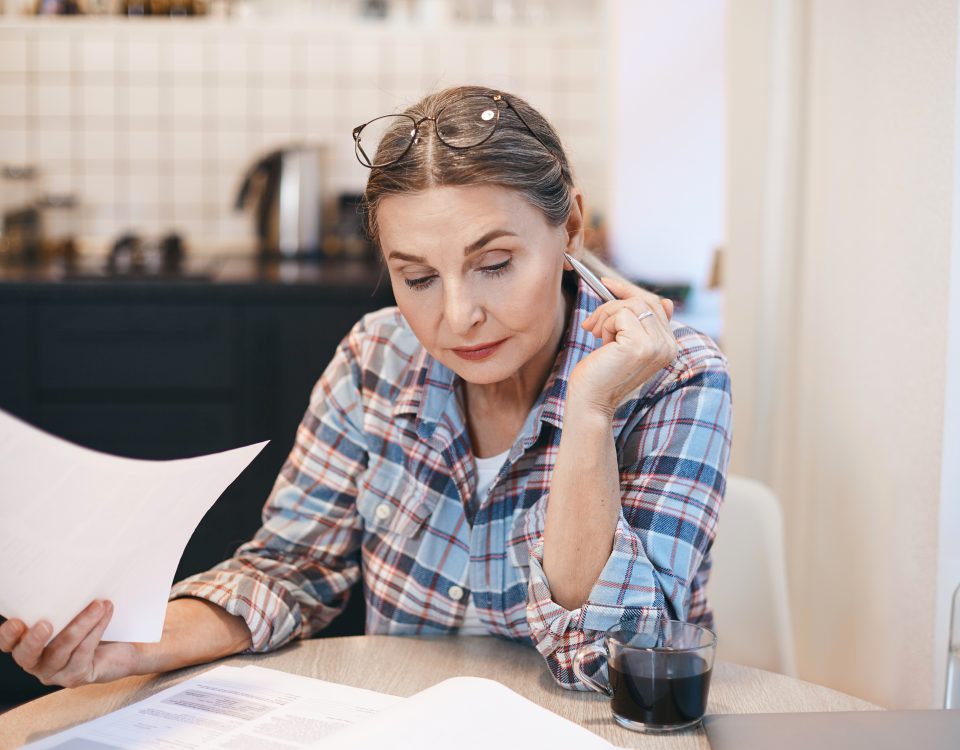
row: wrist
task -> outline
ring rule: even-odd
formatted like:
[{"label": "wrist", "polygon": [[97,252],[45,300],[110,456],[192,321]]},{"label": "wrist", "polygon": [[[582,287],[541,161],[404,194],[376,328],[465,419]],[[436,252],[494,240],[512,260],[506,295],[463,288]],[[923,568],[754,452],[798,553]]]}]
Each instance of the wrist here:
[{"label": "wrist", "polygon": [[564,412],[564,422],[572,420],[587,426],[593,425],[597,428],[609,429],[612,425],[617,405],[606,404],[579,394],[573,391],[568,391]]},{"label": "wrist", "polygon": [[162,673],[176,669],[177,665],[170,664],[170,654],[164,651],[169,651],[168,644],[162,636],[160,643],[134,643],[134,664],[131,674],[142,675]]},{"label": "wrist", "polygon": [[160,642],[135,644],[136,663],[135,668],[137,674],[161,673],[196,664],[204,663],[242,652],[251,646],[250,631],[244,620],[238,616],[231,615],[222,608],[204,599],[186,597],[169,601]]}]

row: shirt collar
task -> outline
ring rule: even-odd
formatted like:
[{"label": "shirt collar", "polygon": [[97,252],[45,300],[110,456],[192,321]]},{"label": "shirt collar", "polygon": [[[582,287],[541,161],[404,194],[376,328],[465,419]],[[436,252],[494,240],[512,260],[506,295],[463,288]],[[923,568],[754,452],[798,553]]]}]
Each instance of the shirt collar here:
[{"label": "shirt collar", "polygon": [[[577,279],[575,300],[562,344],[543,388],[522,431],[528,442],[532,443],[538,435],[541,422],[547,422],[559,429],[562,423],[569,377],[576,364],[602,342],[580,325],[602,302],[581,280]],[[457,409],[455,388],[458,376],[421,347],[419,356],[413,361],[396,400],[393,412],[394,416],[414,416],[419,437],[429,440],[444,417]]]}]

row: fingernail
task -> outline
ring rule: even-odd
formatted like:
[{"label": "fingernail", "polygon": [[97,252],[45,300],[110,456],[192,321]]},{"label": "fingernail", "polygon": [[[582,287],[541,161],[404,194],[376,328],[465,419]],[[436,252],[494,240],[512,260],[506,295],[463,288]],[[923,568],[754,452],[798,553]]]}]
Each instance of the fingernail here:
[{"label": "fingernail", "polygon": [[37,636],[44,641],[50,637],[52,633],[52,627],[49,623],[41,622],[36,629]]}]

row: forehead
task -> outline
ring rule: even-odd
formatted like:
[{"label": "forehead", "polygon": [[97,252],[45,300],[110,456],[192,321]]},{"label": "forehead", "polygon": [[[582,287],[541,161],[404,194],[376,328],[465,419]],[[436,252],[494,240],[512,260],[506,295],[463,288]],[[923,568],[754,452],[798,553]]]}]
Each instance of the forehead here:
[{"label": "forehead", "polygon": [[490,230],[507,229],[521,236],[547,228],[547,221],[519,192],[499,186],[475,185],[434,187],[415,193],[392,195],[380,201],[377,218],[381,244],[385,254],[395,251],[422,254],[432,245],[449,247],[453,242],[466,246]]}]

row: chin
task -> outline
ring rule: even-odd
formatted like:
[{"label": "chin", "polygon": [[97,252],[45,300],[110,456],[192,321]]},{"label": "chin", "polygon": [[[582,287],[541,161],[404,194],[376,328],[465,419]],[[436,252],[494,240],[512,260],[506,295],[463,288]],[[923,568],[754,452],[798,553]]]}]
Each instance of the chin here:
[{"label": "chin", "polygon": [[488,385],[501,382],[509,378],[517,372],[519,368],[511,366],[507,363],[494,361],[469,363],[460,361],[453,362],[448,359],[443,363],[452,370],[465,381],[474,385]]}]

